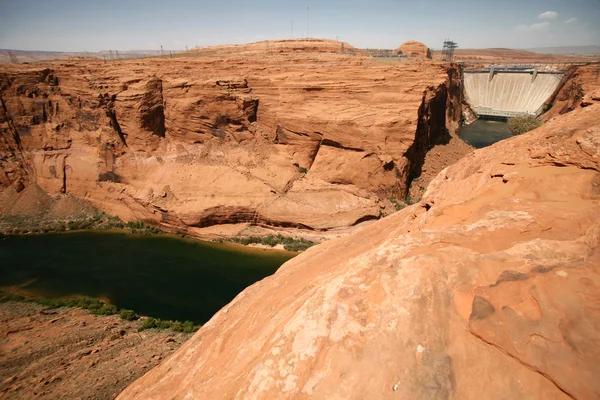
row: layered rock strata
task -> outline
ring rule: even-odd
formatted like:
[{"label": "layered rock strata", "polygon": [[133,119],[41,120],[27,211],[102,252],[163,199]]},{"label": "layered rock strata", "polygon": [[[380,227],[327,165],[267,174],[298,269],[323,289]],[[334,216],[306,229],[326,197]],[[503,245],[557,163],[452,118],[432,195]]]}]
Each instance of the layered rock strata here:
[{"label": "layered rock strata", "polygon": [[127,220],[139,219],[188,233],[218,224],[243,222],[257,225],[324,230],[343,228],[380,217],[387,196],[402,197],[407,193],[410,172],[418,171],[428,148],[447,139],[459,122],[461,95],[459,75],[454,67],[429,64],[393,66],[359,58],[315,54],[308,56],[279,56],[260,59],[245,58],[194,59],[188,58],[97,62],[81,61],[2,66],[0,74],[0,169],[0,184],[5,187],[33,180],[50,193],[65,193],[81,197],[99,209]]}]

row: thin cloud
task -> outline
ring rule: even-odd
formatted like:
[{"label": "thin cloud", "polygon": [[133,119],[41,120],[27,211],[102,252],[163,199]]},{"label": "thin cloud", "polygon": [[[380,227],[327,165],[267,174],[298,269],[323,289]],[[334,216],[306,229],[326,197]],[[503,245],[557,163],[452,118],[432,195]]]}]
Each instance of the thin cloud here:
[{"label": "thin cloud", "polygon": [[531,32],[544,30],[548,28],[550,24],[548,23],[550,22],[543,22],[539,23],[535,23],[531,25],[519,25],[514,29],[518,32]]},{"label": "thin cloud", "polygon": [[540,14],[539,14],[538,18],[541,19],[555,19],[558,15],[558,13],[553,11],[547,11]]},{"label": "thin cloud", "polygon": [[570,18],[564,21],[565,24],[569,24],[577,21],[579,19],[577,18],[574,17]]}]

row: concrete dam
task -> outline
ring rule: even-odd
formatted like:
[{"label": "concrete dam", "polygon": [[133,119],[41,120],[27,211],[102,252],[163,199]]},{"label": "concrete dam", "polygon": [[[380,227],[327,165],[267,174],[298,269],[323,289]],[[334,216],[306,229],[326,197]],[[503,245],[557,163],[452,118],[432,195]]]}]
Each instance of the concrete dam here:
[{"label": "concrete dam", "polygon": [[544,103],[556,90],[564,74],[556,71],[539,71],[535,68],[527,69],[496,68],[492,67],[486,69],[464,70],[463,77],[466,101],[479,116],[508,117],[525,114],[538,116],[542,111]]}]

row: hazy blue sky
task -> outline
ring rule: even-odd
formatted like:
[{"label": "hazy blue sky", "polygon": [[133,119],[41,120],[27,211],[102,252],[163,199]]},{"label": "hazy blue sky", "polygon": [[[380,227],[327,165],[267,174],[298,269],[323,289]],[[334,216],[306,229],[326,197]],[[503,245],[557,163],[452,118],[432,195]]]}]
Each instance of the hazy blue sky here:
[{"label": "hazy blue sky", "polygon": [[358,47],[395,48],[407,39],[419,40],[433,48],[440,48],[445,37],[455,39],[461,48],[504,47],[518,48],[571,45],[600,45],[600,0],[456,0],[452,1],[422,0],[202,0],[0,0],[0,48],[36,50],[81,51],[151,49],[179,49],[218,44],[251,42],[291,37],[291,20],[294,24],[294,37],[306,37],[306,10],[309,6],[310,37],[339,39]]}]

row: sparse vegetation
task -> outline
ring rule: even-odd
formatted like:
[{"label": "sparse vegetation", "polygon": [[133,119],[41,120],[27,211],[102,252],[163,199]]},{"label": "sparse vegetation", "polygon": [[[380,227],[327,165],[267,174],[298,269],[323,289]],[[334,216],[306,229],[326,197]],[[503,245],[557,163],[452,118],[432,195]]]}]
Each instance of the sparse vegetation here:
[{"label": "sparse vegetation", "polygon": [[100,300],[86,297],[55,299],[39,298],[27,298],[23,296],[0,291],[0,303],[11,301],[36,303],[44,306],[50,309],[54,309],[63,307],[80,308],[88,310],[92,313],[98,315],[112,315],[116,314],[118,310],[116,306],[104,302]]},{"label": "sparse vegetation", "polygon": [[[98,315],[114,315],[118,313],[121,319],[129,321],[135,321],[141,318],[133,311],[125,309],[120,310],[115,306],[94,298],[84,297],[60,299],[32,298],[28,298],[23,296],[2,291],[0,291],[0,303],[10,302],[8,301],[35,303],[46,307],[49,309],[55,309],[63,307],[76,308],[80,308],[88,310],[93,314]],[[146,317],[138,330],[153,329],[167,329],[176,332],[193,333],[201,326],[189,321],[184,322],[158,319],[150,317]]]},{"label": "sparse vegetation", "polygon": [[166,330],[168,329],[176,332],[193,333],[201,327],[199,325],[195,325],[193,322],[189,321],[182,322],[178,321],[164,320],[162,319],[149,317],[145,319],[142,325],[139,330],[141,331],[149,329],[159,329]]},{"label": "sparse vegetation", "polygon": [[387,199],[394,205],[394,206],[396,210],[397,211],[401,210],[407,206],[405,203],[398,200],[394,198],[391,197]]},{"label": "sparse vegetation", "polygon": [[537,128],[541,126],[544,123],[533,116],[527,115],[522,116],[512,117],[508,119],[508,126],[511,132],[515,135],[519,135]]},{"label": "sparse vegetation", "polygon": [[298,172],[302,174],[305,174],[309,171],[306,168],[302,167],[298,167]]},{"label": "sparse vegetation", "polygon": [[161,229],[146,224],[140,221],[129,222],[125,223],[119,217],[106,214],[98,211],[92,215],[86,215],[64,219],[50,220],[39,218],[34,218],[24,215],[12,215],[0,216],[0,231],[6,235],[20,235],[32,233],[50,233],[90,229],[97,230],[129,229],[132,233],[141,234],[153,234],[164,233]]},{"label": "sparse vegetation", "polygon": [[119,313],[120,318],[129,321],[133,321],[139,319],[139,316],[132,310],[122,309]]},{"label": "sparse vegetation", "polygon": [[287,237],[279,234],[277,235],[258,236],[240,237],[236,237],[220,240],[217,242],[232,242],[244,245],[255,244],[261,244],[273,247],[278,244],[282,244],[285,250],[297,252],[303,251],[316,244],[309,240],[302,238],[297,238]]}]

